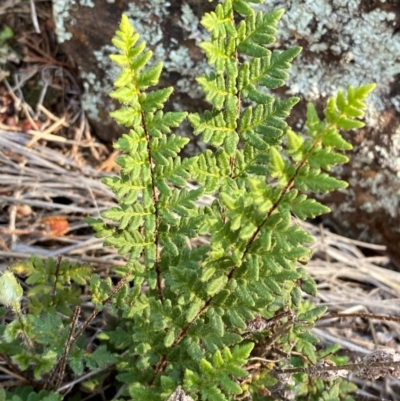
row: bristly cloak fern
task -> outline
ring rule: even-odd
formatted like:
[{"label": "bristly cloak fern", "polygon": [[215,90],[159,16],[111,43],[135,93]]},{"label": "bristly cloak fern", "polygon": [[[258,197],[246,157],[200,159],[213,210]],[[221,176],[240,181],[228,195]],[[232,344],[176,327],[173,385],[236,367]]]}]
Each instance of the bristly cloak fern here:
[{"label": "bristly cloak fern", "polygon": [[[313,239],[293,221],[293,216],[303,220],[328,212],[328,208],[307,196],[308,192],[326,192],[345,187],[345,183],[326,174],[330,167],[348,160],[336,150],[349,150],[352,146],[342,138],[338,131],[361,127],[365,99],[374,85],[351,88],[329,100],[324,119],[320,119],[313,105],[308,106],[305,134],[299,134],[290,129],[285,120],[299,98],[277,99],[270,90],[283,86],[291,63],[301,50],[297,47],[281,51],[267,48],[275,41],[276,26],[284,11],[255,12],[250,4],[263,1],[226,0],[200,21],[212,37],[201,45],[214,71],[197,79],[213,108],[202,114],[188,115],[196,135],[202,135],[202,141],[214,149],[183,160],[178,155],[189,140],[169,133],[187,117],[185,112],[162,112],[164,105],[172,92],[172,88],[148,90],[158,83],[163,63],[146,66],[152,55],[124,15],[113,43],[120,53],[110,56],[122,69],[111,96],[122,103],[122,108],[111,113],[115,120],[130,129],[114,146],[123,154],[117,161],[121,168],[120,176],[106,179],[106,183],[115,193],[119,206],[102,213],[102,217],[114,223],[106,224],[102,219],[90,220],[98,235],[129,259],[125,270],[130,271],[133,285],[116,298],[115,306],[123,310],[124,323],[117,329],[102,334],[102,338],[125,350],[121,359],[119,380],[127,383],[130,396],[138,400],[165,400],[180,385],[193,399],[217,401],[230,400],[246,391],[257,397],[262,389],[274,380],[266,368],[256,379],[248,380],[248,361],[254,346],[265,341],[265,336],[249,333],[249,323],[260,316],[268,320],[281,311],[290,310],[280,322],[285,329],[274,341],[276,348],[287,354],[294,349],[310,362],[317,362],[314,343],[318,340],[309,333],[310,325],[326,310],[302,301],[301,291],[316,294],[316,284],[298,264],[307,262],[311,252],[306,245]],[[212,206],[200,206],[196,203],[204,193],[215,195]],[[194,241],[199,235],[208,238],[206,246]],[[188,180],[197,181],[198,189],[188,190]]]}]

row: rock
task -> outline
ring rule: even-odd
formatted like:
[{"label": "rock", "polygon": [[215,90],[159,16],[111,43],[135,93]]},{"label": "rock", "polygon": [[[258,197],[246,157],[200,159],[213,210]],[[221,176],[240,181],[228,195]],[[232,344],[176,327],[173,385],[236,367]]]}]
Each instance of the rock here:
[{"label": "rock", "polygon": [[[340,233],[363,240],[386,244],[392,254],[400,257],[400,210],[399,206],[400,186],[400,86],[399,81],[400,71],[400,8],[395,0],[337,0],[333,2],[329,0],[275,0],[259,7],[266,9],[281,7],[287,9],[280,24],[277,46],[285,48],[294,45],[301,45],[304,50],[293,66],[287,85],[280,92],[281,96],[296,95],[302,98],[290,119],[291,126],[300,131],[303,127],[306,101],[314,101],[321,111],[328,96],[342,88],[373,82],[377,83],[377,88],[369,100],[365,129],[347,133],[346,137],[354,146],[350,163],[335,170],[334,174],[349,182],[349,188],[326,196],[324,200],[334,212],[323,219],[327,222],[331,221]],[[208,67],[201,52],[196,46],[207,36],[198,22],[204,12],[214,8],[216,3],[193,0],[176,0],[169,2],[162,0],[107,0],[80,0],[79,6],[72,0],[52,0],[59,42],[79,67],[86,91],[83,97],[83,104],[98,136],[107,141],[113,141],[122,132],[107,115],[115,107],[107,96],[117,72],[108,59],[108,55],[113,51],[110,43],[123,11],[131,18],[136,29],[154,52],[153,62],[164,60],[165,69],[160,86],[172,85],[176,88],[168,109],[200,111],[207,107],[194,79]]]},{"label": "rock", "polygon": [[400,39],[398,31],[400,24],[400,8],[397,1],[375,1],[347,0],[333,2],[328,0],[305,0],[296,2],[274,1],[271,7],[283,7],[287,9],[280,25],[278,45],[285,47],[296,45],[303,45],[303,52],[294,64],[285,94],[299,95],[303,100],[291,118],[290,124],[299,130],[303,127],[305,101],[313,101],[322,109],[327,97],[341,88],[373,82],[377,83],[376,91],[369,97],[365,129],[347,133],[346,137],[354,146],[349,163],[334,170],[334,174],[349,182],[349,188],[319,198],[332,209],[332,214],[325,216],[322,221],[329,223],[342,234],[362,240],[385,244],[394,258],[400,261],[400,209],[399,205],[400,193]]},{"label": "rock", "polygon": [[115,105],[108,95],[120,69],[111,63],[109,56],[115,50],[111,42],[120,21],[122,13],[127,14],[134,24],[136,30],[154,53],[152,63],[164,61],[164,69],[159,86],[163,87],[173,85],[175,90],[168,105],[169,110],[181,109],[183,104],[190,111],[201,111],[205,106],[195,79],[207,66],[201,51],[197,46],[205,37],[204,31],[199,29],[199,19],[207,10],[211,10],[214,6],[207,2],[175,0],[171,2],[160,0],[145,1],[117,0],[113,1],[97,0],[81,0],[79,6],[72,0],[53,0],[53,11],[58,39],[66,53],[78,67],[85,91],[82,99],[84,108],[97,135],[104,141],[113,142],[123,131],[109,116],[109,111],[114,109]]}]

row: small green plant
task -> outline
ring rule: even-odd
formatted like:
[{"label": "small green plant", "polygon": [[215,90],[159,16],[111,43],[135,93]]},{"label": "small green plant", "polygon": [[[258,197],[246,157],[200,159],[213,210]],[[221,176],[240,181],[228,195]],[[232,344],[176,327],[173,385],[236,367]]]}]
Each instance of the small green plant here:
[{"label": "small green plant", "polygon": [[14,34],[10,27],[6,26],[4,26],[0,31],[0,66],[6,63],[7,62],[7,58],[11,50],[6,42],[14,36]]},{"label": "small green plant", "polygon": [[[84,382],[86,388],[97,389],[107,376],[114,375],[119,399],[155,401],[166,400],[271,400],[293,395],[300,399],[350,400],[355,387],[333,374],[321,375],[320,371],[329,372],[333,365],[347,362],[342,358],[329,356],[334,350],[317,350],[318,339],[309,330],[327,310],[302,299],[302,291],[316,296],[316,284],[301,266],[312,256],[308,245],[314,239],[295,222],[327,213],[329,209],[307,195],[313,192],[326,193],[348,185],[326,173],[331,167],[349,160],[340,151],[352,149],[338,131],[362,127],[364,100],[375,86],[371,84],[342,91],[330,99],[321,119],[311,103],[307,108],[306,132],[295,133],[285,121],[299,98],[278,99],[271,91],[284,85],[291,63],[301,49],[296,47],[281,51],[267,48],[275,41],[276,27],[284,10],[256,13],[250,5],[263,0],[225,0],[200,21],[212,37],[201,45],[213,70],[197,79],[212,107],[201,115],[182,112],[162,112],[173,88],[151,89],[159,80],[163,63],[148,66],[152,54],[124,15],[113,43],[119,52],[110,58],[122,68],[111,96],[123,105],[111,115],[129,130],[114,145],[122,153],[117,162],[121,168],[120,176],[104,179],[114,192],[119,205],[102,213],[102,219],[87,219],[100,238],[127,257],[126,267],[115,269],[123,278],[115,287],[109,279],[92,274],[88,268],[61,261],[33,259],[26,267],[14,266],[13,272],[26,274],[28,286],[26,314],[17,313],[14,321],[1,325],[0,355],[7,360],[20,381],[18,390],[6,392],[7,401],[29,386],[31,399],[58,400],[76,376],[91,372],[95,378]],[[197,156],[181,159],[179,154],[189,140],[171,133],[186,117],[210,149]],[[2,303],[18,310],[22,292],[12,273],[6,271],[1,288],[14,288],[15,299]],[[111,301],[107,326],[97,334],[95,343],[89,343],[91,324]],[[84,286],[90,289],[93,308],[86,312],[79,306]],[[216,197],[210,206],[200,206],[198,202],[204,193]],[[187,189],[188,181],[197,182],[197,189]],[[206,245],[195,240],[200,236],[207,239]]]}]

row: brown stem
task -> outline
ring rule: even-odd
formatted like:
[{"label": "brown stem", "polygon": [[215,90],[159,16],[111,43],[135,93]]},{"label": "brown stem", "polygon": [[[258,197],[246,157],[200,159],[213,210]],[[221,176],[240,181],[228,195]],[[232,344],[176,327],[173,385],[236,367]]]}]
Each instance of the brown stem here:
[{"label": "brown stem", "polygon": [[81,309],[78,305],[75,309],[69,333],[62,358],[55,367],[48,381],[49,384],[55,380],[57,372],[59,372],[58,377],[56,383],[54,386],[55,390],[60,386],[65,370],[67,362],[67,357],[71,349],[72,343],[73,334],[77,326],[81,310]]},{"label": "brown stem", "polygon": [[[77,331],[74,334],[71,341],[71,346],[75,343],[78,338],[87,327],[90,324],[100,311],[99,309],[94,309]],[[122,287],[125,284],[129,277],[131,273],[129,270],[125,275],[114,287],[111,291],[109,295],[102,303],[103,306],[107,304],[112,298]]]},{"label": "brown stem", "polygon": [[293,320],[289,320],[281,326],[279,328],[267,341],[263,346],[266,348],[264,349],[269,349],[278,339],[279,337],[285,333],[286,333],[287,329],[289,329],[293,324]]},{"label": "brown stem", "polygon": [[152,195],[154,207],[154,211],[156,222],[155,233],[154,233],[156,249],[156,258],[155,265],[157,288],[158,296],[162,303],[164,302],[164,298],[162,286],[162,274],[160,268],[160,248],[158,228],[159,228],[160,219],[158,207],[158,198],[155,181],[154,179],[155,175],[154,169],[152,161],[152,155],[150,143],[150,136],[147,129],[145,121],[145,116],[142,110],[141,114],[142,116],[142,123],[146,138],[147,143],[148,161],[150,168],[151,172],[152,188]]},{"label": "brown stem", "polygon": [[[75,329],[77,326],[80,313],[80,309],[79,305],[75,310],[68,338],[65,346],[63,355],[61,359],[54,368],[49,380],[45,387],[47,388],[49,384],[53,382],[58,371],[60,372],[59,376],[56,383],[55,388],[57,388],[60,386],[62,378],[64,374],[66,366],[67,357],[72,347],[80,336],[101,310],[95,308],[79,328],[75,332]],[[107,304],[111,299],[121,288],[126,282],[131,273],[129,270],[125,275],[114,287],[111,291],[109,295],[106,299],[101,302],[103,306]]]}]

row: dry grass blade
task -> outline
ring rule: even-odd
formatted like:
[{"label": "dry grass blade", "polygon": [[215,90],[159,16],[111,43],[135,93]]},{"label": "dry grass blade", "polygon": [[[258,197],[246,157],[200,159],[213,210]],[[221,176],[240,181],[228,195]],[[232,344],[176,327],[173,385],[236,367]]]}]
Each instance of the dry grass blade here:
[{"label": "dry grass blade", "polygon": [[[82,258],[89,257],[91,262],[100,265],[105,262],[107,266],[115,262],[121,265],[121,258],[110,249],[102,252],[101,240],[95,240],[91,231],[85,228],[84,218],[90,216],[98,217],[101,211],[114,205],[112,192],[99,181],[105,174],[87,164],[76,162],[83,157],[66,156],[65,147],[58,150],[35,143],[32,148],[26,147],[32,137],[28,134],[0,131],[0,182],[1,204],[3,210],[8,210],[8,215],[0,215],[0,231],[7,247],[3,247],[0,253],[4,263],[15,257],[27,257],[31,254],[51,256],[61,253],[67,256]],[[66,235],[55,238],[41,224],[48,217],[54,218],[62,215],[69,223],[69,230]],[[78,150],[86,149],[78,146]],[[62,245],[67,242],[67,246]]]},{"label": "dry grass blade", "polygon": [[4,3],[0,5],[0,15],[6,14],[7,10],[15,8],[15,6],[21,3],[21,0],[3,0],[2,3]]}]

